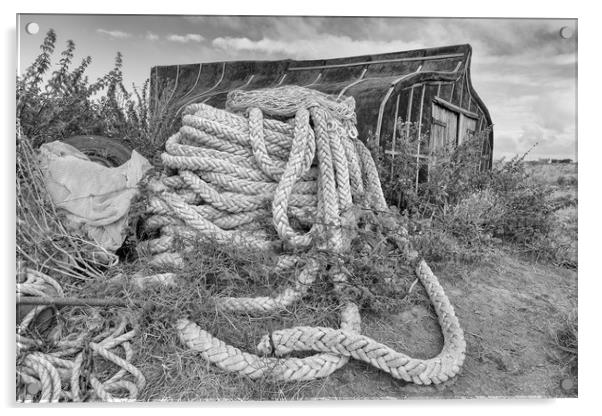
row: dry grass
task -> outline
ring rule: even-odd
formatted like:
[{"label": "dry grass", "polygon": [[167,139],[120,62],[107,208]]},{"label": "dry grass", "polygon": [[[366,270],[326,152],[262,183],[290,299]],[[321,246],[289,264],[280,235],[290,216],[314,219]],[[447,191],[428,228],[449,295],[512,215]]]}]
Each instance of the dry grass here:
[{"label": "dry grass", "polygon": [[548,197],[554,209],[552,227],[549,239],[549,249],[557,264],[565,267],[576,268],[578,259],[577,247],[578,237],[578,193],[577,164],[529,164],[529,169],[533,180],[546,184],[550,190]]},{"label": "dry grass", "polygon": [[17,221],[16,243],[17,247],[17,260],[27,266],[46,273],[57,274],[66,278],[78,280],[87,280],[101,277],[106,266],[116,261],[114,256],[96,244],[67,231],[62,219],[46,190],[42,173],[40,169],[36,154],[29,140],[21,134],[18,128],[16,157]]},{"label": "dry grass", "polygon": [[549,330],[552,347],[548,354],[552,362],[560,367],[561,376],[565,379],[568,377],[574,383],[565,393],[576,397],[578,388],[577,384],[578,376],[578,314],[577,307],[573,307],[568,313],[564,313],[559,321],[549,325]]},{"label": "dry grass", "polygon": [[[226,312],[215,307],[214,298],[226,296],[258,296],[273,295],[292,285],[303,264],[303,259],[296,269],[279,273],[274,273],[275,256],[261,252],[242,251],[235,248],[196,242],[196,247],[185,256],[185,268],[178,271],[178,285],[170,287],[160,286],[139,289],[126,282],[115,285],[107,285],[106,281],[86,282],[85,293],[89,296],[116,296],[128,298],[134,303],[145,302],[150,306],[137,309],[140,335],[135,342],[136,357],[134,363],[145,375],[148,382],[140,400],[167,400],[180,401],[203,400],[265,400],[298,399],[311,397],[322,388],[324,380],[287,383],[272,380],[268,377],[254,381],[224,372],[203,361],[199,355],[186,349],[179,342],[173,325],[176,319],[187,316],[202,328],[223,341],[245,351],[252,352],[263,335],[278,329],[300,325],[338,327],[341,303],[325,267],[302,301],[291,306],[283,313],[260,317]],[[360,233],[353,243],[353,249],[343,260],[349,272],[349,279],[344,296],[351,296],[361,307],[363,316],[373,320],[379,319],[392,311],[399,311],[413,304],[428,304],[428,298],[419,290],[414,290],[412,296],[406,296],[415,277],[391,243],[380,233],[379,224],[373,224],[373,231]],[[173,271],[168,268],[148,268],[145,259],[141,258],[124,269],[126,275],[141,270],[145,273]],[[324,253],[311,252],[304,254],[304,258],[321,256],[324,265],[330,263]]]},{"label": "dry grass", "polygon": [[578,165],[576,163],[560,164],[532,163],[532,162],[528,164],[529,172],[532,174],[533,178],[539,182],[554,185],[558,184],[562,185],[563,183],[576,185]]}]

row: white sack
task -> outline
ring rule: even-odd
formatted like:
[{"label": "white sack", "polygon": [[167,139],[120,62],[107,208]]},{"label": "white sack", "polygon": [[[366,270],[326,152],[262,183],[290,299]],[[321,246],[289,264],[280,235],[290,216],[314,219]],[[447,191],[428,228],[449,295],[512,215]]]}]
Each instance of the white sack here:
[{"label": "white sack", "polygon": [[142,156],[134,150],[129,161],[118,167],[112,168],[103,166],[90,160],[87,156],[72,146],[59,141],[41,145],[39,155],[40,165],[46,181],[46,186],[54,203],[65,215],[67,220],[66,225],[72,232],[82,233],[107,250],[114,251],[121,246],[125,238],[125,231],[130,204],[137,191],[137,184],[143,176],[151,167],[150,163]]}]

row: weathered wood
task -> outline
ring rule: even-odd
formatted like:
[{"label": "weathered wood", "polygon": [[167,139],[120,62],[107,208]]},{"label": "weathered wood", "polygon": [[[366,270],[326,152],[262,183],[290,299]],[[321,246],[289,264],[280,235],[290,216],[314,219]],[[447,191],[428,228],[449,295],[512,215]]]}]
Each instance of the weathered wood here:
[{"label": "weathered wood", "polygon": [[357,80],[355,80],[343,88],[339,94],[338,95],[339,98],[344,95],[347,90],[355,85],[356,85],[362,81],[367,71],[367,66],[362,72]]},{"label": "weathered wood", "polygon": [[195,79],[194,83],[191,88],[189,88],[187,92],[181,97],[180,96],[180,100],[185,98],[187,97],[195,90],[201,75],[203,65],[201,62],[199,65],[199,68],[196,79]]},{"label": "weathered wood", "polygon": [[355,66],[380,64],[400,62],[421,61],[434,60],[438,60],[454,58],[459,58],[464,56],[464,54],[443,54],[445,55],[424,56],[401,58],[383,60],[379,60],[364,62],[357,62],[340,64],[309,66],[289,67],[288,71],[312,70],[319,69],[326,69],[348,67]]},{"label": "weathered wood", "polygon": [[422,88],[420,104],[419,116],[418,118],[419,122],[417,134],[419,140],[418,143],[417,159],[416,160],[417,164],[416,173],[416,192],[418,188],[419,175],[420,167],[420,158],[419,158],[421,146],[422,121],[422,117],[424,102],[425,88],[427,87],[423,84]]},{"label": "weathered wood", "polygon": [[458,106],[461,107],[463,107],[463,103],[464,87],[465,89],[464,84],[465,80],[466,72],[464,71],[461,78],[460,83],[460,94],[458,102]]},{"label": "weathered wood", "polygon": [[385,106],[398,83],[402,82],[406,78],[410,77],[416,73],[420,72],[422,66],[419,66],[417,70],[414,73],[405,75],[392,81],[391,85],[380,104],[377,122],[376,133],[376,141],[379,146],[380,144],[380,140],[382,124]]},{"label": "weathered wood", "polygon": [[319,81],[322,76],[323,72],[320,72],[317,76],[314,81],[309,84],[305,85],[307,87],[313,85],[315,85]]},{"label": "weathered wood", "polygon": [[452,103],[442,99],[439,97],[435,97],[434,100],[436,102],[442,106],[448,108],[449,110],[464,114],[468,117],[475,118],[473,119],[478,119],[478,114],[469,111]]},{"label": "weathered wood", "polygon": [[[354,97],[356,105],[358,135],[362,139],[375,136],[382,145],[382,137],[395,136],[395,147],[402,131],[397,134],[397,119],[406,115],[404,122],[414,122],[420,124],[421,134],[430,132],[433,127],[431,111],[426,111],[423,106],[433,102],[433,98],[443,100],[452,105],[445,107],[451,111],[459,112],[469,117],[477,114],[479,129],[484,129],[492,123],[488,110],[472,86],[470,79],[470,58],[473,51],[469,45],[456,45],[444,47],[340,58],[297,61],[293,60],[207,62],[199,64],[158,66],[151,69],[151,82],[150,89],[153,93],[150,108],[158,112],[159,97],[166,99],[172,96],[173,107],[167,117],[176,116],[189,104],[196,102],[205,102],[218,108],[224,108],[229,91],[242,88],[246,90],[287,85],[300,85],[333,95]],[[413,93],[422,87],[425,97]],[[394,94],[399,98],[399,102],[390,99]]]},{"label": "weathered wood", "polygon": [[406,123],[407,121],[406,128],[406,141],[409,137],[409,131],[410,127],[409,123],[411,122],[411,114],[413,102],[414,91],[415,89],[413,85],[410,91],[410,92],[407,110],[406,117]]},{"label": "weathered wood", "polygon": [[400,94],[397,95],[396,103],[394,121],[393,127],[392,142],[392,150],[391,154],[392,158],[390,177],[391,179],[393,176],[393,162],[396,154],[395,149],[396,139],[397,127],[397,123],[399,107],[400,98]]},{"label": "weathered wood", "polygon": [[282,84],[283,80],[284,81],[288,74],[286,73],[284,73],[279,80],[277,84],[278,86]]}]

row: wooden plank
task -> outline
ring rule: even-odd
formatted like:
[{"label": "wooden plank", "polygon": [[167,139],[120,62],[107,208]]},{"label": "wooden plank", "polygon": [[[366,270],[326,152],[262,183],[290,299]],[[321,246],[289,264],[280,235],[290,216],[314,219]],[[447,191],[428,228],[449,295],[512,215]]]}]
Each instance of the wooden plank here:
[{"label": "wooden plank", "polygon": [[460,115],[452,111],[445,109],[445,117],[447,125],[446,133],[446,145],[452,144],[457,145],[458,143],[458,136],[459,138],[458,130],[460,119],[459,121]]},{"label": "wooden plank", "polygon": [[[431,156],[415,153],[417,154],[409,154],[409,156],[418,158],[426,160],[431,158],[429,157]],[[383,153],[390,155],[401,155],[402,153],[397,151],[387,150]]]},{"label": "wooden plank", "polygon": [[415,189],[417,192],[418,185],[420,166],[420,159],[418,155],[420,155],[421,141],[422,118],[425,90],[426,86],[423,84],[421,95],[419,115],[418,119],[419,121],[417,137],[418,135],[418,146],[417,157],[416,161],[417,163],[416,174]]},{"label": "wooden plank", "polygon": [[399,108],[399,104],[401,92],[397,95],[395,112],[392,138],[391,159],[390,179],[392,179],[394,171],[394,166],[393,164],[395,156],[397,152],[395,152],[396,137],[397,127],[397,121]]},{"label": "wooden plank", "polygon": [[365,61],[341,64],[319,65],[315,66],[295,67],[291,67],[286,70],[291,71],[297,71],[321,69],[339,68],[356,66],[380,64],[388,63],[417,61],[438,60],[463,57],[464,53],[459,53],[455,54],[447,54],[428,56],[409,57],[392,59],[371,61]]},{"label": "wooden plank", "polygon": [[444,107],[448,108],[449,110],[464,114],[465,116],[470,117],[476,119],[478,119],[478,114],[471,112],[467,110],[443,99],[439,97],[434,97],[434,101]]},{"label": "wooden plank", "polygon": [[414,91],[414,87],[412,87],[410,91],[409,99],[408,104],[406,116],[406,140],[408,139],[409,135],[409,128],[410,128],[409,124],[411,121],[411,115],[413,100]]},{"label": "wooden plank", "polygon": [[461,113],[458,116],[457,134],[456,141],[456,145],[457,145],[461,144],[464,138],[464,133],[463,135],[465,120],[466,117]]},{"label": "wooden plank", "polygon": [[430,105],[437,94],[437,90],[438,86],[434,83],[425,83],[425,89],[424,100],[426,107],[422,114],[421,120],[422,124],[422,130],[426,136],[428,135],[431,127],[432,116],[432,112],[427,110],[430,110]]},{"label": "wooden plank", "polygon": [[464,70],[460,83],[460,94],[458,104],[461,107],[463,107],[463,97],[464,93],[466,76],[466,72]]}]

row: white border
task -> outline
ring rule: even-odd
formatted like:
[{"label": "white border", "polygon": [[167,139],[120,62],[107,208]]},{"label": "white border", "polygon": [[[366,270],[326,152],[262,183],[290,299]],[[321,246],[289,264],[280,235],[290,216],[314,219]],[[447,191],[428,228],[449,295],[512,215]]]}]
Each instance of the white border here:
[{"label": "white border", "polygon": [[[16,63],[16,42],[15,25],[16,13],[42,13],[204,14],[325,15],[387,16],[486,17],[524,17],[579,18],[579,86],[579,145],[579,273],[580,281],[579,300],[580,354],[579,399],[567,400],[496,400],[440,401],[292,403],[271,403],[255,404],[243,403],[203,404],[201,409],[178,406],[177,412],[213,412],[218,409],[238,414],[305,413],[325,410],[364,413],[375,407],[380,412],[429,412],[469,415],[493,415],[520,412],[555,414],[578,414],[597,404],[600,362],[599,356],[600,342],[599,305],[598,294],[601,293],[599,264],[600,194],[601,137],[599,101],[594,100],[599,88],[598,71],[601,67],[599,54],[600,24],[594,1],[587,6],[582,3],[565,1],[527,2],[523,0],[506,0],[498,2],[433,0],[426,2],[411,2],[371,0],[359,3],[350,1],[330,2],[322,0],[282,1],[208,1],[196,0],[188,3],[163,1],[148,2],[126,2],[122,0],[105,0],[101,2],[67,1],[29,1],[25,4],[3,3],[1,18],[3,22],[5,53],[2,69],[3,92],[2,111],[4,131],[2,155],[4,159],[2,181],[4,232],[2,255],[5,312],[2,357],[4,361],[2,376],[2,405],[12,406],[14,379],[13,316],[14,230],[14,114],[14,87]],[[113,412],[104,406],[98,409],[64,408],[36,409],[37,413],[74,412]],[[154,407],[144,406],[144,412],[165,412],[164,406]],[[19,408],[18,413],[27,413],[32,410]]]}]

